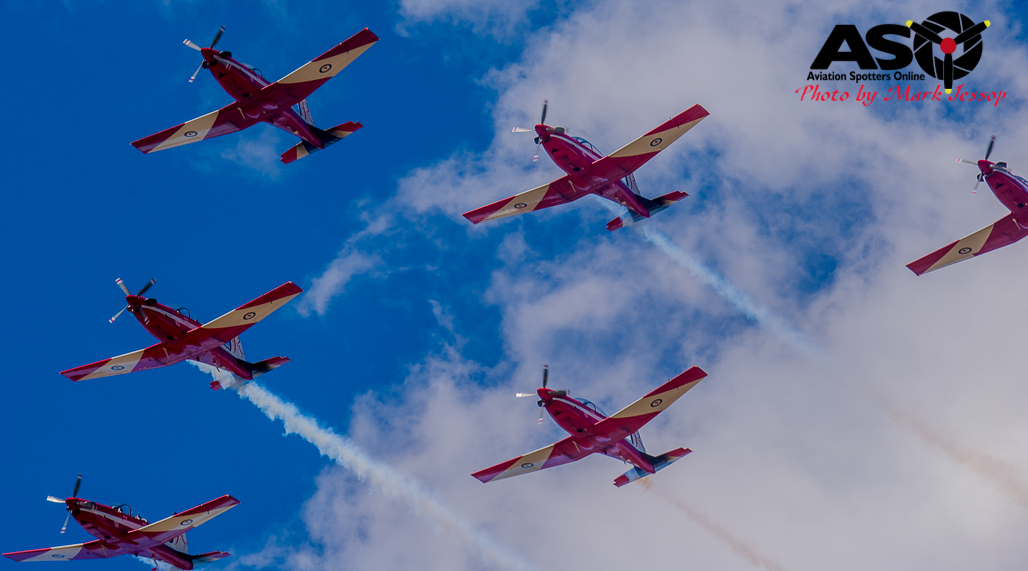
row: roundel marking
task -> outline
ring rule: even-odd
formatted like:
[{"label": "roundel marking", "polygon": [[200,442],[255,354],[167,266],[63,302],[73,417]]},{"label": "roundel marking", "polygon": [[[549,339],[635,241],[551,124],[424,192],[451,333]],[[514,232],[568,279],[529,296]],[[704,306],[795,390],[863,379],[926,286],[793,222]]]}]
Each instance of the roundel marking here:
[{"label": "roundel marking", "polygon": [[518,203],[514,205],[515,210],[516,209],[522,209],[527,207],[527,204],[525,203]]},{"label": "roundel marking", "polygon": [[653,147],[660,145],[662,142],[662,138],[656,138],[650,142],[650,146]]},{"label": "roundel marking", "polygon": [[973,250],[969,247],[966,247],[959,250],[958,253],[962,255],[965,255],[971,252]]},{"label": "roundel marking", "polygon": [[521,468],[525,469],[534,467],[534,463],[532,463],[526,462],[521,465]]},{"label": "roundel marking", "polygon": [[116,365],[111,367],[111,370],[120,371],[120,370],[124,370],[125,367],[120,365]]},{"label": "roundel marking", "polygon": [[330,64],[326,64],[320,67],[319,72],[321,73],[325,73],[332,69],[332,65]]},{"label": "roundel marking", "polygon": [[184,132],[184,136],[188,138],[196,137],[198,135],[197,131],[192,131],[192,130],[185,133]]},{"label": "roundel marking", "polygon": [[248,320],[253,319],[256,315],[256,313],[251,311],[251,312],[246,313],[243,317],[244,320]]},{"label": "roundel marking", "polygon": [[650,406],[652,407],[656,407],[662,404],[662,399],[658,398],[651,402]]},{"label": "roundel marking", "polygon": [[180,526],[183,526],[191,524],[194,521],[191,519],[186,519],[188,520],[183,520],[180,524]]},{"label": "roundel marking", "polygon": [[64,559],[66,556],[62,554],[52,554],[51,557],[56,558]]}]

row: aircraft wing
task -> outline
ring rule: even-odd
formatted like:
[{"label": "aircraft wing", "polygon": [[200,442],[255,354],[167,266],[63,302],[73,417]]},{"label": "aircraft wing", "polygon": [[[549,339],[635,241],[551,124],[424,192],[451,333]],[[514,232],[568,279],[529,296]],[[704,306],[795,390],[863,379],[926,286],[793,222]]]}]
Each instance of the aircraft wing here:
[{"label": "aircraft wing", "polygon": [[131,144],[145,154],[196,142],[239,131],[249,127],[259,121],[242,113],[236,101],[222,108],[187,122],[133,142]]},{"label": "aircraft wing", "polygon": [[260,96],[275,102],[281,106],[292,106],[302,101],[314,91],[351,63],[380,39],[366,28],[278,81],[262,88]]},{"label": "aircraft wing", "polygon": [[1014,219],[1011,213],[996,222],[907,265],[916,275],[920,275],[971,258],[1016,242],[1028,235],[1028,230],[1020,226]]},{"label": "aircraft wing", "polygon": [[697,104],[683,112],[613,153],[595,162],[592,168],[597,172],[606,176],[610,180],[624,177],[633,172],[670,145],[710,114],[701,105]]},{"label": "aircraft wing", "polygon": [[147,348],[64,371],[60,373],[73,381],[85,380],[123,374],[161,367],[181,360],[176,353],[168,351],[169,346],[163,343],[157,343]]},{"label": "aircraft wing", "polygon": [[208,350],[228,342],[287,303],[304,291],[290,281],[261,296],[227,313],[220,317],[186,333],[179,343],[188,345],[199,350]]},{"label": "aircraft wing", "polygon": [[94,559],[102,559],[122,554],[119,549],[109,549],[99,540],[89,541],[91,542],[55,547],[15,552],[3,553],[4,556],[14,561],[21,562],[62,561]]},{"label": "aircraft wing", "polygon": [[638,430],[692,388],[708,374],[698,367],[694,366],[657,388],[638,400],[611,416],[598,422],[593,428],[593,434],[604,433],[613,441],[618,441],[627,437]]},{"label": "aircraft wing", "polygon": [[472,474],[476,478],[485,483],[528,473],[569,463],[580,459],[594,452],[578,448],[574,438],[570,436],[554,444],[518,457]]},{"label": "aircraft wing", "polygon": [[239,501],[228,494],[221,497],[159,521],[129,532],[115,541],[139,545],[146,545],[149,549],[149,544],[162,545],[238,505]]},{"label": "aircraft wing", "polygon": [[573,195],[574,190],[568,177],[564,176],[550,183],[462,214],[463,216],[475,224],[524,213],[566,203],[571,201],[563,195],[561,191],[566,189],[569,195]]}]

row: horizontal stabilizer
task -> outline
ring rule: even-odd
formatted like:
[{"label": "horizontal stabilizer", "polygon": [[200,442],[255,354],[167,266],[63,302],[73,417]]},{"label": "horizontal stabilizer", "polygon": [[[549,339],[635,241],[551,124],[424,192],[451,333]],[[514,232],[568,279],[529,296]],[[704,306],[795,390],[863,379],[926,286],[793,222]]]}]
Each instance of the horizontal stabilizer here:
[{"label": "horizontal stabilizer", "polygon": [[[251,378],[255,378],[268,372],[290,361],[287,357],[276,356],[271,358],[260,361],[256,363],[250,363],[242,360],[238,360],[239,364],[251,373]],[[213,381],[210,385],[212,390],[219,390],[225,388],[220,381]]]},{"label": "horizontal stabilizer", "polygon": [[[653,466],[655,471],[659,471],[691,453],[691,450],[686,448],[679,448],[656,457],[647,456],[647,460],[649,460]],[[621,487],[650,474],[636,467],[634,467],[614,481],[615,487]]]},{"label": "horizontal stabilizer", "polygon": [[232,554],[222,551],[214,551],[201,554],[189,556],[189,559],[195,564],[203,564],[208,563],[228,557]]},{"label": "horizontal stabilizer", "polygon": [[[674,203],[688,196],[687,193],[675,191],[651,200],[640,196],[636,197],[647,207],[650,215],[665,209]],[[633,224],[643,219],[641,215],[631,210],[607,223],[607,228],[610,232]]]},{"label": "horizontal stabilizer", "polygon": [[[354,132],[362,127],[361,123],[351,121],[326,130],[322,130],[310,125],[310,130],[319,138],[325,147],[327,147],[350,135]],[[321,149],[305,141],[302,141],[281,155],[281,162],[288,164],[306,156]]]}]

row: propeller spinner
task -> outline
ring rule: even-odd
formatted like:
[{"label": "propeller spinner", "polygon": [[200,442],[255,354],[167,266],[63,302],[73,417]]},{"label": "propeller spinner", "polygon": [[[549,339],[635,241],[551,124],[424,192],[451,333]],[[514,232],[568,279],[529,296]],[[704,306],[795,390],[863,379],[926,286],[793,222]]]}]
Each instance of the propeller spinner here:
[{"label": "propeller spinner", "polygon": [[[77,497],[81,484],[82,478],[82,474],[78,474],[74,489],[71,497]],[[53,503],[65,504],[67,502],[54,496],[47,496],[46,501]],[[71,514],[71,509],[68,507],[68,514],[64,523],[59,533],[65,533]]]},{"label": "propeller spinner", "polygon": [[[225,26],[221,26],[211,43],[209,48],[213,49],[220,39],[225,29]],[[202,47],[188,39],[183,40],[184,45],[198,51],[202,51]],[[190,78],[189,83],[193,82],[197,76],[200,70],[204,67],[207,62],[204,60]]]},{"label": "propeller spinner", "polygon": [[[514,127],[512,130],[513,133],[533,133],[536,131],[533,129],[517,127]],[[548,100],[544,100],[544,104],[541,117],[540,124],[545,124],[545,120],[548,106]],[[539,155],[539,151],[541,144],[537,139],[537,148],[534,156],[532,161],[538,161]]]},{"label": "propeller spinner", "polygon": [[[141,296],[153,286],[156,281],[153,277],[148,283],[143,286],[136,296]],[[127,297],[131,294],[121,278],[117,278],[116,283],[122,290]],[[126,309],[129,309],[129,305],[127,305],[119,311],[116,315],[109,319],[109,323],[113,323]]]},{"label": "propeller spinner", "polygon": [[[536,403],[540,406],[540,414],[537,424],[542,424],[545,410],[544,405],[544,401],[540,400]],[[547,388],[548,378],[548,365],[544,365],[543,381],[542,388]],[[538,395],[538,393],[526,393],[516,392],[516,398],[534,397]],[[566,396],[569,392],[566,390],[555,391],[555,396]]]},{"label": "propeller spinner", "polygon": [[[993,149],[995,141],[995,136],[992,136],[989,143],[984,159],[987,161]],[[976,177],[977,181],[972,190],[972,194],[976,194],[978,186],[984,179],[984,173],[980,173]],[[971,164],[977,166],[979,162],[960,158],[956,162]]]}]

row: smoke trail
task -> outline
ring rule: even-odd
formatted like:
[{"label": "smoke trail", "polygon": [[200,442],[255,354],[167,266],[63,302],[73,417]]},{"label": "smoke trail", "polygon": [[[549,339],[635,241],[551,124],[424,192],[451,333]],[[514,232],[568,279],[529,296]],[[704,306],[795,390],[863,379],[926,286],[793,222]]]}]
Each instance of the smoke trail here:
[{"label": "smoke trail", "polygon": [[896,422],[909,430],[924,443],[943,452],[953,460],[989,481],[997,490],[1022,507],[1028,509],[1028,486],[1026,486],[1024,474],[1020,468],[986,453],[960,445],[933,429],[925,422],[910,413],[904,412],[878,399],[873,399]]},{"label": "smoke trail", "polygon": [[225,387],[236,390],[239,395],[256,405],[270,420],[282,420],[287,434],[297,434],[317,447],[321,454],[330,458],[339,465],[354,472],[358,478],[377,488],[391,498],[405,500],[416,514],[454,533],[470,546],[478,550],[485,559],[499,567],[515,570],[530,570],[535,568],[506,550],[487,533],[475,528],[474,524],[445,506],[417,481],[404,475],[393,468],[370,457],[350,440],[319,424],[317,420],[300,412],[295,405],[284,401],[254,382],[241,383],[231,374],[201,363],[190,363],[209,373]]},{"label": "smoke trail", "polygon": [[[734,308],[796,349],[808,354],[816,353],[816,348],[805,336],[769,310],[757,304],[746,294],[722,277],[673,243],[669,237],[652,227],[646,220],[632,225],[643,237],[716,293],[724,298]],[[623,212],[621,208],[610,202],[597,196],[596,199],[613,212]]]},{"label": "smoke trail", "polygon": [[729,547],[735,554],[756,566],[771,571],[786,571],[783,567],[768,557],[762,554],[713,521],[707,516],[681,501],[669,496],[662,492],[654,490],[652,482],[643,479],[638,481],[638,484],[646,484],[641,486],[645,490],[653,493],[684,514],[691,521],[702,528],[711,536]]}]

